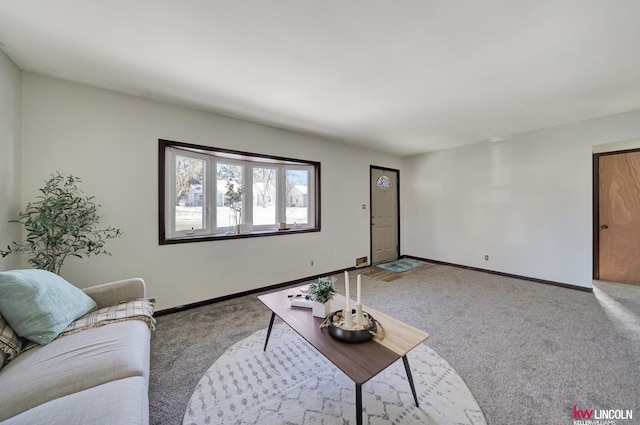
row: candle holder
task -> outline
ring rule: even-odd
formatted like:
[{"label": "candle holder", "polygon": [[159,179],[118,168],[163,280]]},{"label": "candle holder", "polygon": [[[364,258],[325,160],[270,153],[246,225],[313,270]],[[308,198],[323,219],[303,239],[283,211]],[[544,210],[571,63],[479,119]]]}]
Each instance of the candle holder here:
[{"label": "candle holder", "polygon": [[345,269],[344,273],[345,281],[345,307],[342,311],[342,316],[344,319],[344,324],[348,329],[352,329],[353,325],[353,318],[352,311],[350,303],[351,302],[350,297],[350,284],[349,273]]},{"label": "candle holder", "polygon": [[337,339],[347,342],[353,343],[366,341],[375,336],[380,339],[384,338],[384,333],[378,332],[378,327],[377,322],[368,312],[363,312],[363,308],[361,300],[361,275],[357,275],[357,295],[355,305],[355,310],[351,308],[349,277],[349,273],[345,270],[344,274],[345,286],[345,309],[336,311],[328,316],[326,320],[322,323],[321,328],[328,327],[330,335]]},{"label": "candle holder", "polygon": [[344,317],[344,328],[349,330],[353,328],[353,314],[352,310],[348,310],[344,309],[342,312],[342,316]]},{"label": "candle holder", "polygon": [[355,324],[364,326],[368,324],[370,322],[369,321],[363,314],[362,308],[362,304],[361,303],[357,303],[355,307]]},{"label": "candle holder", "polygon": [[[350,343],[359,343],[367,341],[373,338],[374,336],[379,337],[379,323],[370,315],[366,312],[363,312],[363,316],[368,320],[369,325],[362,329],[345,329],[344,325],[341,321],[341,319],[348,316],[343,316],[343,310],[339,310],[329,315],[329,316],[322,326],[327,327],[330,335],[339,340]],[[351,314],[355,314],[355,310],[352,310]]]}]

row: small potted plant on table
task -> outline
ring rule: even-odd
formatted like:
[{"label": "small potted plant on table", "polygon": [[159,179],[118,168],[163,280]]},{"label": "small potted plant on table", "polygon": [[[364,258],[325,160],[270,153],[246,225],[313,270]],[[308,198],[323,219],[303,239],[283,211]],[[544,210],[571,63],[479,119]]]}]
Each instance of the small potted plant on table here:
[{"label": "small potted plant on table", "polygon": [[326,318],[331,312],[331,301],[337,292],[335,287],[336,277],[320,277],[317,282],[313,283],[309,286],[308,294],[313,302],[312,311],[314,317]]}]

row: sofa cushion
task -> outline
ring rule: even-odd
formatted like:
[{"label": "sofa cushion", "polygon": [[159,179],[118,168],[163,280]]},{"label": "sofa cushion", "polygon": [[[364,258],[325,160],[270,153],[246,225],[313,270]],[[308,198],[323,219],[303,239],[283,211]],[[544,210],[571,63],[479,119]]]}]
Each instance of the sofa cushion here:
[{"label": "sofa cushion", "polygon": [[0,313],[0,354],[5,355],[0,360],[0,370],[3,366],[5,361],[11,360],[17,356],[22,349],[22,341],[5,320],[3,316]]},{"label": "sofa cushion", "polygon": [[11,389],[6,391],[0,391],[0,421],[52,400],[112,381],[133,376],[140,376],[147,380],[149,371],[150,347],[150,329],[143,321],[132,320],[89,329],[59,338],[45,346],[38,346],[23,353],[4,367],[0,374],[0,388]]},{"label": "sofa cushion", "polygon": [[122,424],[133,425],[145,425],[149,423],[148,412],[148,388],[147,381],[142,377],[131,377],[103,384],[89,389],[50,401],[2,422],[2,425],[25,425],[77,424],[108,425]]},{"label": "sofa cushion", "polygon": [[16,333],[20,336],[42,345],[50,343],[74,320],[98,307],[95,301],[78,288],[74,286],[56,274],[44,270],[28,269],[0,272],[0,312]]}]

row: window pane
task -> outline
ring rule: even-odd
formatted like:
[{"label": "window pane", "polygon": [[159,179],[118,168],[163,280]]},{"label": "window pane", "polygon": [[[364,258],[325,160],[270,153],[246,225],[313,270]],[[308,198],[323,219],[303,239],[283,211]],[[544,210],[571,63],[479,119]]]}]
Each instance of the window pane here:
[{"label": "window pane", "polygon": [[286,199],[285,203],[286,213],[286,222],[293,225],[308,224],[308,213],[309,199],[308,195],[309,179],[309,171],[300,169],[286,169]]},{"label": "window pane", "polygon": [[175,186],[176,195],[175,216],[175,231],[194,230],[199,230],[204,229],[204,211],[203,206],[205,202],[204,193],[204,160],[184,156],[176,155],[175,160],[176,183]]},{"label": "window pane", "polygon": [[389,177],[385,175],[379,177],[376,183],[377,187],[381,188],[386,189],[392,188],[392,183]]},{"label": "window pane", "polygon": [[216,222],[217,228],[231,227],[242,223],[242,198],[244,191],[244,187],[242,183],[243,166],[229,163],[218,162],[216,169],[217,176],[216,181],[216,203],[217,209]]},{"label": "window pane", "polygon": [[277,168],[265,168],[253,167],[253,225],[276,225],[276,204]]},{"label": "window pane", "polygon": [[[160,176],[159,183],[160,218],[163,224],[160,228],[160,244],[181,243],[206,240],[212,241],[236,238],[236,233],[243,237],[293,234],[320,231],[320,197],[317,178],[320,174],[320,163],[189,144],[160,139],[159,163],[166,174]],[[282,233],[281,227],[288,231]]]}]

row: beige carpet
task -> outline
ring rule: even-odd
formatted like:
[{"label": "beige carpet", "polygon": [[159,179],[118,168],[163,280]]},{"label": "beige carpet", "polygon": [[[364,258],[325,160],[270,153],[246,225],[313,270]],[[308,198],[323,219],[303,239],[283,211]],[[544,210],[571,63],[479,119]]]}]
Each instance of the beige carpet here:
[{"label": "beige carpet", "polygon": [[[428,345],[451,365],[467,384],[491,425],[518,424],[573,424],[573,405],[581,409],[634,409],[634,419],[621,422],[617,425],[640,424],[640,415],[635,415],[640,406],[640,362],[640,287],[596,281],[594,294],[442,265],[434,265],[414,270],[390,283],[363,275],[363,300],[365,304],[428,332]],[[196,386],[207,370],[229,347],[268,325],[271,312],[253,295],[247,296],[160,317],[152,337],[149,397],[151,425],[176,425],[182,423],[186,408]]]}]

